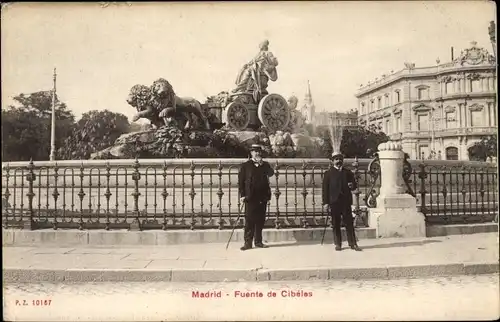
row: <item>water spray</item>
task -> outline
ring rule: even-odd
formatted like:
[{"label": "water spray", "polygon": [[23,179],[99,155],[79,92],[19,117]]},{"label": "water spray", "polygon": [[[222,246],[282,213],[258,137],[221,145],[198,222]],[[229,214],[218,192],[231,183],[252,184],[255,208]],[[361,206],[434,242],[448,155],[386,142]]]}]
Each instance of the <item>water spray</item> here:
[{"label": "water spray", "polygon": [[340,152],[341,142],[342,144],[343,131],[344,127],[340,118],[338,118],[338,113],[336,112],[334,113],[333,113],[330,119],[329,130],[329,134],[331,142],[333,152]]}]

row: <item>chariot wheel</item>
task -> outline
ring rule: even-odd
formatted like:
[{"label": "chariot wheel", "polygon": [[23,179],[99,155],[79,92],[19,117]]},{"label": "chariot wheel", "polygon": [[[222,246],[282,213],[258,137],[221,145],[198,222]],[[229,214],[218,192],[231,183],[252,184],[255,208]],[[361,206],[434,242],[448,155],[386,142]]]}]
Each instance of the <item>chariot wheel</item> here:
[{"label": "chariot wheel", "polygon": [[287,126],[290,120],[290,112],[287,101],[280,95],[276,94],[269,94],[264,96],[259,103],[258,110],[258,117],[262,124],[272,131],[284,130]]},{"label": "chariot wheel", "polygon": [[243,130],[247,128],[250,121],[250,114],[246,106],[240,102],[236,101],[232,102],[226,106],[224,114],[225,118],[225,123],[232,128],[239,130]]}]

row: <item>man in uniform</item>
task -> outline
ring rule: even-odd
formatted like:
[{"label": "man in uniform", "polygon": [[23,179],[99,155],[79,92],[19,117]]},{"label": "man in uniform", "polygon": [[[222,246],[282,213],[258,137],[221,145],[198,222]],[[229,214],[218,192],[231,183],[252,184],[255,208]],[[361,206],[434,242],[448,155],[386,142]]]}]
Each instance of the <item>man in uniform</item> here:
[{"label": "man in uniform", "polygon": [[333,152],[331,158],[331,167],[325,173],[323,178],[322,201],[325,211],[330,211],[333,227],[334,242],[336,251],[342,250],[341,222],[344,222],[346,229],[348,243],[351,249],[358,251],[362,250],[357,246],[351,207],[353,200],[351,191],[356,189],[357,185],[354,175],[351,171],[343,167],[344,156],[339,152]]},{"label": "man in uniform", "polygon": [[253,239],[255,243],[255,247],[262,248],[266,248],[262,241],[262,231],[264,226],[267,207],[267,203],[271,198],[271,192],[269,178],[274,175],[274,171],[270,164],[262,159],[262,147],[258,145],[252,145],[250,152],[251,158],[242,164],[239,171],[238,178],[240,201],[246,204],[245,211],[244,245],[239,249],[244,250],[251,249]]}]

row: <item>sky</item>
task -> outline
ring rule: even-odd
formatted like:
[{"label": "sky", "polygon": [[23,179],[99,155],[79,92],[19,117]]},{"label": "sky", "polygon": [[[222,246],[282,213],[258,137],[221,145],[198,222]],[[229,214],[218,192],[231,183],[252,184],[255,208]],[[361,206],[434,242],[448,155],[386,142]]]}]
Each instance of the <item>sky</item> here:
[{"label": "sky", "polygon": [[57,67],[57,92],[59,97],[77,117],[86,111],[106,109],[132,117],[136,111],[125,100],[131,87],[136,84],[149,85],[160,76],[170,81],[179,97],[193,97],[203,102],[208,96],[233,89],[239,69],[257,54],[259,43],[266,39],[270,42],[269,50],[278,58],[278,81],[269,83],[268,91],[287,97],[294,95],[303,100],[309,80],[317,111],[345,111],[357,107],[355,94],[360,85],[390,72],[402,69],[404,62],[413,62],[418,67],[434,65],[437,58],[443,63],[450,60],[450,47],[455,47],[455,57],[473,41],[492,52],[488,34],[489,21],[495,20],[495,3],[483,1],[443,1],[333,2],[242,2],[128,3],[110,4],[105,7],[98,3],[65,3],[11,4],[2,9],[1,25],[2,109],[13,103],[12,97],[19,94],[52,89],[52,70]]}]

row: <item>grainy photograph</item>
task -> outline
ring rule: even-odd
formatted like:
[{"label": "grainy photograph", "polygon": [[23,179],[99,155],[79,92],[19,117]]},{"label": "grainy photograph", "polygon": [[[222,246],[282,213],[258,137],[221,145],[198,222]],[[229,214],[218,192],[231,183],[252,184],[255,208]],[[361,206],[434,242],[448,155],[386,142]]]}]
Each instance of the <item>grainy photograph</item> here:
[{"label": "grainy photograph", "polygon": [[3,320],[12,321],[332,321],[488,320],[500,318],[499,280],[496,4],[488,1],[270,1],[266,2],[168,2],[2,3],[1,14],[1,80]]}]

